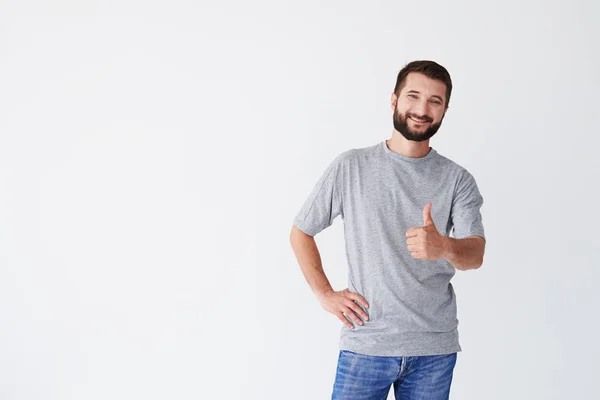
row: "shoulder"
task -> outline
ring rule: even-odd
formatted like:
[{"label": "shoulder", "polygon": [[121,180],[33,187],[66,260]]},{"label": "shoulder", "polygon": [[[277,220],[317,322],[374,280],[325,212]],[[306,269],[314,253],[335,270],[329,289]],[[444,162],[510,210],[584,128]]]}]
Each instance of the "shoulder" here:
[{"label": "shoulder", "polygon": [[362,161],[366,160],[375,156],[377,149],[380,144],[376,144],[365,147],[357,148],[352,148],[344,151],[338,154],[334,161],[341,164],[351,164]]},{"label": "shoulder", "polygon": [[462,165],[454,161],[449,158],[444,156],[438,152],[437,155],[438,164],[442,167],[447,171],[452,171],[455,177],[457,182],[465,181],[474,180],[473,175]]}]

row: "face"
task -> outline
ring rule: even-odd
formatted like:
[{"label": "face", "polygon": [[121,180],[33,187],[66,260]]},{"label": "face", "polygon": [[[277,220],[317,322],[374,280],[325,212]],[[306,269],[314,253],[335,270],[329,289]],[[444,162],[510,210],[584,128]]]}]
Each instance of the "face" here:
[{"label": "face", "polygon": [[412,72],[407,75],[399,95],[392,94],[392,106],[394,110],[393,120],[395,129],[401,133],[406,139],[419,142],[427,140],[433,136],[438,130],[441,124],[447,110],[446,101],[446,85],[441,81],[432,79],[423,74]]}]

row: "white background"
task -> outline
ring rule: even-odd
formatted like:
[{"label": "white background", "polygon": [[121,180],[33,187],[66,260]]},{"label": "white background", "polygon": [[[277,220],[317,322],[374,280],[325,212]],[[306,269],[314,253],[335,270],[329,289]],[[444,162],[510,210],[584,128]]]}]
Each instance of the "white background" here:
[{"label": "white background", "polygon": [[[455,86],[445,121],[430,145],[469,170],[475,177],[485,201],[482,211],[488,241],[483,268],[455,274],[461,346],[450,397],[456,399],[598,399],[600,392],[597,381],[599,346],[598,176],[599,38],[597,1],[517,1],[491,2],[239,1],[0,1],[0,399],[327,399],[332,392],[341,322],[320,307],[299,269],[288,241],[292,220],[326,166],[342,151],[372,145],[392,136],[390,97],[399,68],[416,59],[434,59],[449,69]],[[317,236],[326,272],[337,291],[347,286],[342,220]]]}]

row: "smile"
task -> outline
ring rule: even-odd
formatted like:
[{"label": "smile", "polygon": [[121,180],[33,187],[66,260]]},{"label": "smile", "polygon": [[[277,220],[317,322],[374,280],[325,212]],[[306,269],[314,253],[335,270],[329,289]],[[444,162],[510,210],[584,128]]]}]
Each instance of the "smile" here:
[{"label": "smile", "polygon": [[427,120],[422,120],[416,119],[411,116],[408,117],[415,122],[420,124],[430,122]]}]

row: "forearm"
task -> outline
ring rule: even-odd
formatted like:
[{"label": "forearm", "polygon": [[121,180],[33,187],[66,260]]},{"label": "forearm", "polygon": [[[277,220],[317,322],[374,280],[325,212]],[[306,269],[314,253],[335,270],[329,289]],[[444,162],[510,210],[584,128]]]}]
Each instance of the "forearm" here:
[{"label": "forearm", "polygon": [[290,235],[290,240],[293,250],[302,272],[307,282],[318,299],[325,293],[333,290],[328,279],[325,274],[322,265],[320,254],[315,241],[313,237],[304,233],[294,226]]},{"label": "forearm", "polygon": [[443,258],[453,265],[456,269],[461,270],[477,269],[482,265],[483,261],[485,242],[481,237],[471,237],[460,239],[456,239],[448,237],[444,237],[444,253]]}]

